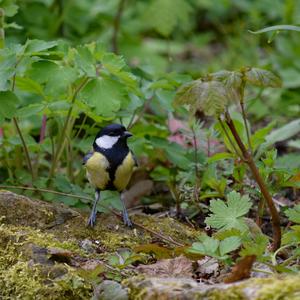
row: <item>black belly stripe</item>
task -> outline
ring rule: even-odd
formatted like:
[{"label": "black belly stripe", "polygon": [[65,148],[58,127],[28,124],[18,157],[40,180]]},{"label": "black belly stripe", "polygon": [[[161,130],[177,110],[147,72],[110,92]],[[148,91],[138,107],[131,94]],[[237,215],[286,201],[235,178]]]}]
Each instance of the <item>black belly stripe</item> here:
[{"label": "black belly stripe", "polygon": [[113,183],[115,179],[115,174],[117,169],[122,163],[130,151],[127,145],[125,144],[120,140],[111,148],[109,149],[104,149],[97,147],[95,147],[95,151],[99,152],[105,156],[108,159],[109,163],[109,167],[107,170],[109,174],[110,179],[105,189],[110,190],[116,190],[116,189]]}]

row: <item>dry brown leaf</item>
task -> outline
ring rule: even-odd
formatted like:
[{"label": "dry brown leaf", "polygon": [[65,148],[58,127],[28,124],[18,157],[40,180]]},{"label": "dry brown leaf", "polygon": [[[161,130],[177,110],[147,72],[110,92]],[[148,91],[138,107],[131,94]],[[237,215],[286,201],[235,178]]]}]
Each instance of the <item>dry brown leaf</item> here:
[{"label": "dry brown leaf", "polygon": [[224,283],[231,283],[245,279],[250,277],[251,270],[254,262],[255,262],[256,258],[256,256],[254,255],[249,255],[251,256],[246,256],[244,257],[238,262],[236,264],[233,268],[231,272],[228,276],[224,278]]},{"label": "dry brown leaf", "polygon": [[199,278],[206,277],[204,278],[212,276],[216,277],[219,271],[220,267],[220,266],[217,259],[210,257],[206,256],[202,259],[197,261],[198,265],[196,272],[199,272]]},{"label": "dry brown leaf", "polygon": [[164,277],[192,277],[193,273],[193,268],[192,264],[193,262],[184,256],[179,256],[179,257],[172,259],[165,259],[161,260],[156,263],[151,265],[147,265],[139,266],[137,269],[138,272],[151,276]]},{"label": "dry brown leaf", "polygon": [[48,253],[50,259],[55,261],[65,263],[70,264],[71,260],[73,257],[73,253],[70,251],[65,249],[57,248],[48,248],[47,254]]}]

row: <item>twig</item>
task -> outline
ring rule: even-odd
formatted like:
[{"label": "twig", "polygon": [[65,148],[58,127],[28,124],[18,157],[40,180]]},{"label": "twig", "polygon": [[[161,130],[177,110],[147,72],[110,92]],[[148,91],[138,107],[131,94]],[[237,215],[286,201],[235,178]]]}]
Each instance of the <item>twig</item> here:
[{"label": "twig", "polygon": [[[1,188],[6,189],[8,188],[13,189],[21,189],[35,191],[39,192],[43,192],[61,195],[75,198],[88,200],[92,202],[94,199],[89,197],[76,195],[67,193],[60,192],[48,189],[43,189],[31,187],[18,186],[0,185],[0,190]],[[140,228],[148,232],[153,235],[158,237],[163,240],[173,244],[180,247],[184,246],[183,244],[176,241],[172,239],[154,231],[135,221],[131,221],[135,226]],[[98,203],[98,207],[99,206],[109,211],[116,216],[121,219],[123,219],[122,215],[114,210],[106,206],[101,203]]]},{"label": "twig", "polygon": [[117,54],[118,54],[118,36],[120,29],[121,18],[122,16],[126,0],[120,0],[118,5],[118,9],[114,19],[113,27],[112,46],[112,51]]}]

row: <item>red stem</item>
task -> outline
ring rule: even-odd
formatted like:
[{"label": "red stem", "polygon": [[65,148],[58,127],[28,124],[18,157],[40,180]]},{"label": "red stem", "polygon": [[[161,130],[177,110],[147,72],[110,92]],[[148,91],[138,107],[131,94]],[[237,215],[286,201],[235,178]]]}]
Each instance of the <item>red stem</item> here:
[{"label": "red stem", "polygon": [[44,141],[46,132],[47,116],[44,114],[42,118],[42,125],[40,131],[40,137],[39,142],[40,144]]}]

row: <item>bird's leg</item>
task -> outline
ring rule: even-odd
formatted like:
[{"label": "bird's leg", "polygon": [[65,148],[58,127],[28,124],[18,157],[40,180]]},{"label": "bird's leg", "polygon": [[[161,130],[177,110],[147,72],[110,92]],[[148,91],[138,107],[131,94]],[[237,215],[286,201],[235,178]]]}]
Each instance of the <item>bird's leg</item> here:
[{"label": "bird's leg", "polygon": [[121,201],[123,209],[123,221],[126,226],[131,227],[132,227],[132,222],[131,222],[126,208],[124,196],[124,193],[122,193],[120,199],[121,197]]},{"label": "bird's leg", "polygon": [[88,220],[87,225],[89,227],[94,227],[96,221],[97,209],[97,205],[100,199],[100,190],[96,189],[95,194],[95,198],[90,216]]}]

